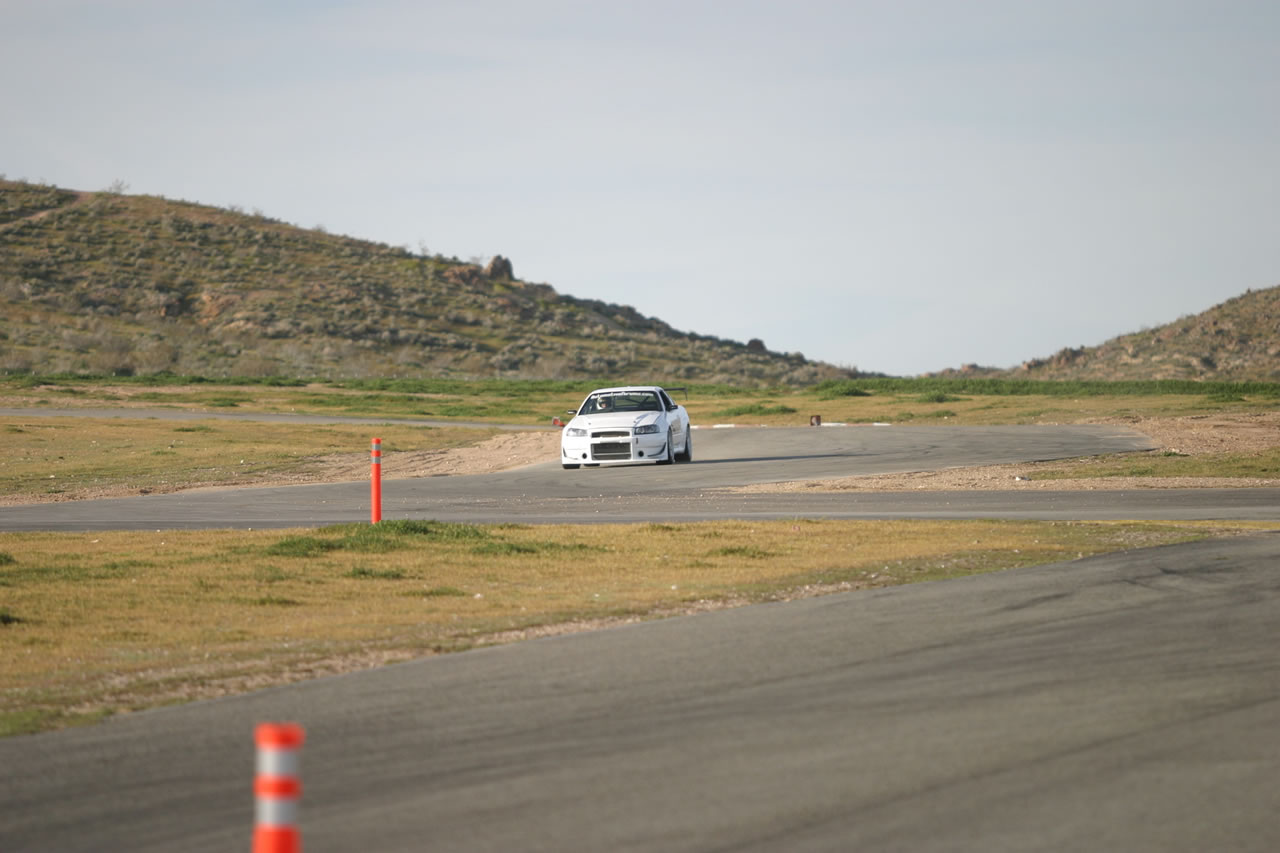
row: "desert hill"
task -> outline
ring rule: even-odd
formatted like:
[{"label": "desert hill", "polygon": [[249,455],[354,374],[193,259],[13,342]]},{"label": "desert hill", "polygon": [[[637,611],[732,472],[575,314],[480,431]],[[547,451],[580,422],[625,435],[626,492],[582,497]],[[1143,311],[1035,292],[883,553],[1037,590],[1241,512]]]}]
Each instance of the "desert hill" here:
[{"label": "desert hill", "polygon": [[517,280],[511,262],[498,256],[484,266],[286,224],[255,213],[111,191],[90,193],[0,179],[0,370],[140,374],[168,372],[209,376],[548,378],[606,381],[685,381],[747,385],[802,385],[851,375],[850,371],[806,360],[800,353],[772,353],[759,340],[743,343],[680,331],[633,308],[560,294],[551,286]]},{"label": "desert hill", "polygon": [[1094,347],[1065,348],[1050,356],[1031,360],[1011,369],[971,365],[934,374],[940,376],[979,376],[1061,380],[1156,380],[1167,379],[1225,381],[1280,381],[1280,286],[1248,292],[1197,314],[1154,328],[1119,336]]}]

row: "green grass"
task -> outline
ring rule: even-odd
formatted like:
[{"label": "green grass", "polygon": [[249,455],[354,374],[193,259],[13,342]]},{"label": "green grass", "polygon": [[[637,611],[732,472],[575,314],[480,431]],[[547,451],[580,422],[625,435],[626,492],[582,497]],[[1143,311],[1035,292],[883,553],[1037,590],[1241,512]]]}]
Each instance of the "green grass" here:
[{"label": "green grass", "polygon": [[871,392],[865,389],[862,382],[858,380],[843,379],[845,380],[831,380],[818,384],[813,390],[819,400],[830,400],[845,397],[862,397],[871,396]]},{"label": "green grass", "polygon": [[486,542],[472,547],[472,553],[488,556],[508,556],[536,554],[546,550],[540,543],[522,542],[502,542]]},{"label": "green grass", "polygon": [[313,557],[341,547],[339,541],[309,536],[291,536],[274,543],[263,550],[264,556],[276,556],[302,558]]},{"label": "green grass", "polygon": [[472,553],[481,555],[500,556],[595,551],[606,550],[603,546],[574,543],[526,541],[486,541],[472,547]]},{"label": "green grass", "polygon": [[383,570],[361,566],[358,566],[351,569],[347,576],[352,578],[374,580],[402,580],[410,576],[402,570],[396,569],[389,569]]},{"label": "green grass", "polygon": [[708,556],[725,557],[742,557],[755,560],[764,559],[775,556],[774,552],[763,549],[756,546],[747,545],[745,546],[728,546],[716,549],[710,552]]},{"label": "green grass", "polygon": [[895,420],[902,422],[913,421],[917,419],[949,419],[958,417],[957,412],[949,409],[944,409],[940,410],[929,410],[921,412],[907,411],[900,412],[895,416]]},{"label": "green grass", "polygon": [[424,540],[452,541],[467,540],[484,540],[490,535],[487,529],[477,525],[445,522],[405,520],[387,520],[375,525],[353,524],[336,525],[319,529],[316,535],[288,536],[266,547],[262,553],[266,556],[308,558],[339,550],[360,553],[382,553],[416,546]]},{"label": "green grass", "polygon": [[14,711],[0,711],[0,737],[33,734],[46,731],[97,723],[114,713],[112,709],[103,709],[82,713],[68,710],[41,708],[34,708]]},{"label": "green grass", "polygon": [[746,416],[762,416],[787,415],[796,413],[798,409],[785,405],[769,405],[765,403],[753,403],[722,409],[712,413],[711,418],[728,418]]},{"label": "green grass", "polygon": [[249,600],[248,603],[254,606],[271,607],[296,607],[301,606],[303,602],[298,600],[280,596],[267,595],[254,598]]}]

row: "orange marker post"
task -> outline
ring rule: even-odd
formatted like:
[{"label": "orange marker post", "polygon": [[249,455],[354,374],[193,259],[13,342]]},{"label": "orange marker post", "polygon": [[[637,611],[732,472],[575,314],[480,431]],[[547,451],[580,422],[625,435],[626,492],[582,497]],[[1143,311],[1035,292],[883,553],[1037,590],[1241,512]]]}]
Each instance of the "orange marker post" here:
[{"label": "orange marker post", "polygon": [[256,727],[255,825],[252,849],[253,853],[300,853],[301,845],[297,822],[298,802],[301,795],[298,754],[305,738],[303,727],[296,723],[263,723]]},{"label": "orange marker post", "polygon": [[373,438],[371,452],[371,523],[375,524],[381,521],[381,438]]}]

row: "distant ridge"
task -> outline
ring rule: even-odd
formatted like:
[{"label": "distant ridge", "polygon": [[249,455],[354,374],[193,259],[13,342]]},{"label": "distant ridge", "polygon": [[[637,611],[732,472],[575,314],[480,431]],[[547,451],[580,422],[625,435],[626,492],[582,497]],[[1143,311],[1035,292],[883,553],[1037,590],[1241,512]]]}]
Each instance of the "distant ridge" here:
[{"label": "distant ridge", "polygon": [[176,373],[209,376],[340,378],[395,377],[517,378],[722,383],[751,386],[802,385],[859,375],[855,371],[768,350],[762,341],[739,342],[674,330],[667,322],[640,314],[632,307],[558,294],[552,286],[519,281],[509,260],[497,256],[485,266],[285,224],[259,214],[113,191],[90,193],[0,179],[0,371],[79,372],[126,374]]},{"label": "distant ridge", "polygon": [[1068,380],[1131,380],[1280,381],[1280,286],[1250,291],[1193,316],[1187,316],[1162,326],[1116,337],[1096,347],[1065,348],[1050,356],[1030,360],[1015,368],[1007,369],[971,365],[930,374],[936,376],[973,376]]}]

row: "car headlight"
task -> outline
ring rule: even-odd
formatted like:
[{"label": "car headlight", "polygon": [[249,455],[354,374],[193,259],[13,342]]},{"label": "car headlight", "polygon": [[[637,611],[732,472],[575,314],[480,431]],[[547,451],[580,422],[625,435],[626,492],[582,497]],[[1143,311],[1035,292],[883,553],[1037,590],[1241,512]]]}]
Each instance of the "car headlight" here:
[{"label": "car headlight", "polygon": [[635,435],[654,434],[658,433],[658,424],[648,424],[646,425],[642,425],[635,428]]},{"label": "car headlight", "polygon": [[583,437],[587,435],[587,430],[580,428],[567,428],[565,431],[565,435],[571,437]]}]

